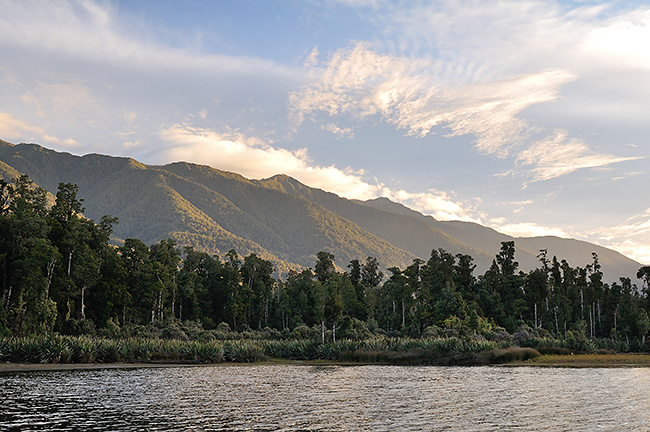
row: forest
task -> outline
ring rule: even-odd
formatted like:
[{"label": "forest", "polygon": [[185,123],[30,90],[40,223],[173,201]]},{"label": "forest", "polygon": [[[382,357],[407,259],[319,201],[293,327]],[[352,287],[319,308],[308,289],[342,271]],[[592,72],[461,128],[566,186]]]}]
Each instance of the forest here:
[{"label": "forest", "polygon": [[312,267],[277,277],[272,263],[252,254],[242,258],[232,249],[221,258],[178,245],[171,238],[149,245],[130,237],[114,247],[110,238],[117,219],[106,215],[97,223],[84,217],[83,201],[75,184],[60,183],[54,201],[48,202],[48,193],[23,175],[10,182],[0,181],[0,337],[17,337],[49,334],[118,337],[145,336],[164,339],[214,338],[227,334],[229,338],[309,339],[322,343],[339,340],[362,340],[377,337],[437,338],[520,342],[532,337],[565,342],[563,346],[613,346],[625,350],[647,350],[646,337],[650,331],[650,291],[650,267],[640,267],[637,276],[644,282],[639,289],[627,276],[605,284],[597,254],[584,267],[576,267],[544,250],[539,251],[539,267],[526,273],[518,270],[514,242],[503,242],[490,267],[483,275],[474,275],[473,257],[434,249],[427,260],[416,259],[407,268],[381,268],[376,258],[368,257],[337,266],[333,254],[323,251],[316,253]]}]

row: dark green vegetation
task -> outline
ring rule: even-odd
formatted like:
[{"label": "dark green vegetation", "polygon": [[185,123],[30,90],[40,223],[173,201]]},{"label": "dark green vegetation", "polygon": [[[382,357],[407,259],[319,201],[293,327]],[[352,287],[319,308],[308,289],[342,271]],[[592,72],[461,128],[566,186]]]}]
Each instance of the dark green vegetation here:
[{"label": "dark green vegetation", "polygon": [[282,278],[290,271],[314,265],[316,251],[325,250],[333,254],[343,266],[352,260],[375,256],[383,269],[394,265],[404,269],[416,258],[427,258],[432,249],[472,256],[480,274],[488,270],[503,241],[515,241],[521,271],[536,269],[538,251],[545,248],[551,258],[554,254],[572,263],[588,263],[592,252],[597,252],[605,282],[612,282],[623,276],[633,278],[640,265],[616,252],[584,242],[553,237],[514,238],[474,223],[436,220],[383,198],[363,202],[345,199],[324,191],[308,187],[289,177],[281,175],[262,180],[249,180],[239,175],[195,164],[177,163],[161,166],[148,166],[131,159],[92,154],[81,157],[60,153],[32,144],[14,145],[0,141],[0,177],[8,182],[24,173],[47,192],[51,202],[60,182],[78,185],[79,196],[84,198],[85,216],[96,221],[106,214],[120,218],[111,236],[115,239],[138,238],[148,245],[172,238],[179,247],[192,246],[195,250],[222,257],[232,248],[243,256],[253,254],[272,263]]},{"label": "dark green vegetation", "polygon": [[143,338],[112,339],[82,336],[67,336],[54,335],[46,337],[0,339],[0,361],[36,363],[77,363],[158,362],[207,363],[234,362],[241,363],[282,359],[298,361],[323,360],[340,362],[408,364],[481,364],[496,363],[533,358],[540,355],[535,350],[518,348],[498,349],[496,342],[484,341],[462,341],[457,338],[420,339],[400,338],[377,338],[362,341],[344,340],[323,343],[312,340],[298,339],[276,340],[254,339],[236,340],[238,339],[190,341]]},{"label": "dark green vegetation", "polygon": [[47,193],[23,175],[8,183],[0,180],[0,335],[0,360],[81,362],[149,360],[180,361],[249,361],[267,358],[348,360],[365,362],[470,364],[499,362],[530,358],[538,352],[559,354],[602,350],[647,351],[650,266],[638,269],[637,276],[645,282],[640,292],[627,276],[612,284],[605,283],[597,253],[585,267],[575,267],[540,250],[538,267],[527,272],[519,271],[514,242],[503,242],[488,271],[476,278],[472,256],[433,249],[428,260],[414,259],[406,268],[390,267],[386,278],[376,258],[351,259],[343,271],[336,267],[333,253],[318,251],[312,269],[291,270],[283,280],[275,280],[273,264],[253,253],[241,258],[234,249],[220,257],[186,247],[181,251],[174,240],[162,240],[149,246],[137,239],[127,238],[119,248],[108,243],[117,219],[103,215],[98,224],[82,216],[84,209],[76,185],[60,182],[52,207],[48,207]]}]

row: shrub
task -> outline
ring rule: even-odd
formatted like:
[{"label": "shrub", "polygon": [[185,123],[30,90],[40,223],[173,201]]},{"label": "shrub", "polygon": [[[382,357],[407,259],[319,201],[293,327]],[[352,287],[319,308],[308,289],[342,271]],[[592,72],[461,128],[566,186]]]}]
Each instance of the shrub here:
[{"label": "shrub", "polygon": [[342,321],[340,329],[336,334],[342,339],[361,340],[370,338],[372,335],[370,331],[364,322],[352,317],[346,316]]},{"label": "shrub", "polygon": [[165,327],[161,329],[160,333],[160,337],[164,339],[173,340],[178,340],[187,341],[190,339],[187,335],[183,330],[178,324],[177,322],[169,322]]},{"label": "shrub", "polygon": [[301,325],[297,327],[295,327],[291,333],[291,337],[295,339],[310,339],[311,335],[311,332],[309,327],[305,325]]}]

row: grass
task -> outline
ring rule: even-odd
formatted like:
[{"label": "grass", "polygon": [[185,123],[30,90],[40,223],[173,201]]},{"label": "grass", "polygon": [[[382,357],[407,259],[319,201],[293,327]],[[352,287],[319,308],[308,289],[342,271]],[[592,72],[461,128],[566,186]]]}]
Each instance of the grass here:
[{"label": "grass", "polygon": [[[650,367],[650,354],[620,353],[607,354],[603,353],[595,354],[556,355],[543,355],[527,362],[526,365],[536,366],[559,367]],[[516,362],[511,364],[517,364]]]},{"label": "grass", "polygon": [[246,363],[279,359],[298,361],[324,360],[329,361],[350,361],[368,363],[414,364],[434,364],[438,358],[455,358],[465,355],[472,355],[497,348],[495,342],[479,341],[466,341],[456,338],[417,339],[405,338],[378,338],[360,341],[345,340],[323,343],[310,340],[257,340],[191,341],[140,338],[112,339],[83,336],[71,336],[51,335],[46,337],[12,338],[0,338],[0,362],[56,364],[74,363],[79,364],[129,362],[219,363],[224,362]]},{"label": "grass", "polygon": [[541,350],[545,355],[530,347],[501,347],[495,342],[480,340],[464,340],[457,338],[376,338],[360,341],[344,340],[322,343],[311,340],[227,340],[193,341],[139,338],[113,339],[79,336],[50,335],[43,337],[19,338],[0,338],[0,362],[43,364],[96,364],[127,363],[186,364],[245,363],[269,361],[280,362],[311,362],[320,361],[340,363],[371,364],[473,365],[494,364],[581,367],[614,366],[650,366],[650,354],[616,354],[611,350],[602,349],[595,354],[567,355],[561,347],[551,347]]}]

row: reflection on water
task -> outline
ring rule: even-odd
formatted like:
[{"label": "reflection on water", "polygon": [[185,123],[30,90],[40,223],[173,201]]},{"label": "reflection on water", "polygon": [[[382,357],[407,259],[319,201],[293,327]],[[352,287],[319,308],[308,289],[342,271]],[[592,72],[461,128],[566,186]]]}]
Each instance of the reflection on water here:
[{"label": "reflection on water", "polygon": [[187,367],[158,369],[90,370],[0,374],[0,430],[17,431],[49,430],[109,431],[193,431],[542,431],[650,431],[650,369],[573,369],[551,368],[349,366],[245,365],[241,366]]}]

